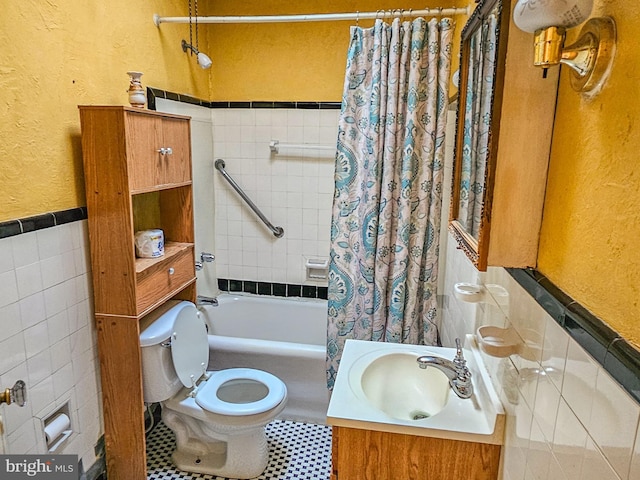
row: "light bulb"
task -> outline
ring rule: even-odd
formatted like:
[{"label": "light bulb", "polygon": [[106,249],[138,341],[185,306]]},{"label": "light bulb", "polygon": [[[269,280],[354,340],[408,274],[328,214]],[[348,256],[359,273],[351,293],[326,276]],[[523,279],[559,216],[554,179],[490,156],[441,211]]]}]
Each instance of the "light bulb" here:
[{"label": "light bulb", "polygon": [[526,32],[534,33],[537,30],[552,26],[570,28],[575,26],[583,22],[590,16],[593,6],[593,0],[518,0],[514,10],[514,22],[518,28]]},{"label": "light bulb", "polygon": [[203,69],[207,69],[211,67],[212,63],[211,59],[205,54],[201,52],[200,51],[197,55],[197,59],[198,63]]}]

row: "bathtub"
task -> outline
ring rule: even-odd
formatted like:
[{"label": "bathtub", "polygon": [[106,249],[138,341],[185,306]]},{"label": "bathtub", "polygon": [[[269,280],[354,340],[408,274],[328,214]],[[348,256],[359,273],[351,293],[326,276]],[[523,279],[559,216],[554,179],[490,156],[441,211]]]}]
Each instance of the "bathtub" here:
[{"label": "bathtub", "polygon": [[217,297],[220,305],[200,307],[208,327],[210,353],[209,370],[217,370],[236,367],[256,368],[267,371],[277,376],[286,384],[288,393],[288,404],[278,418],[311,423],[325,424],[329,399],[325,369],[327,300],[283,298],[245,294],[222,294]]}]

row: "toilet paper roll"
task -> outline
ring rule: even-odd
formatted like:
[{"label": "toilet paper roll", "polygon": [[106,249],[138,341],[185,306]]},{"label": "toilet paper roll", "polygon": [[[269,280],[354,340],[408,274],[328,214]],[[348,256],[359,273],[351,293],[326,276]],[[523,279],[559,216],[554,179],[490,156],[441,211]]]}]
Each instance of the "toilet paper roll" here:
[{"label": "toilet paper roll", "polygon": [[164,238],[163,231],[159,229],[154,229],[152,230],[139,231],[135,233],[135,238],[136,256],[143,258],[154,258],[164,255]]},{"label": "toilet paper roll", "polygon": [[64,413],[60,413],[46,423],[44,430],[47,446],[49,446],[53,443],[62,435],[64,431],[70,429],[70,420],[68,416]]}]

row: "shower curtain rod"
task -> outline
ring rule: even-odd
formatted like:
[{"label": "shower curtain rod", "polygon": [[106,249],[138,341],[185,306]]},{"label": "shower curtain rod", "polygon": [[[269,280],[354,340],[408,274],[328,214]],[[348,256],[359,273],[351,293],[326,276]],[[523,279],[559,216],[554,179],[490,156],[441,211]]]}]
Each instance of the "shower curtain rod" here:
[{"label": "shower curtain rod", "polygon": [[299,22],[341,21],[350,20],[361,20],[383,18],[388,16],[395,17],[413,17],[434,15],[438,16],[469,15],[471,7],[458,7],[446,8],[438,7],[418,10],[408,9],[381,10],[374,12],[333,13],[319,14],[268,15],[258,16],[218,16],[196,17],[162,17],[158,14],[154,15],[153,19],[156,26],[160,26],[161,23],[198,23],[202,24],[207,23],[213,24],[222,23],[276,23]]}]

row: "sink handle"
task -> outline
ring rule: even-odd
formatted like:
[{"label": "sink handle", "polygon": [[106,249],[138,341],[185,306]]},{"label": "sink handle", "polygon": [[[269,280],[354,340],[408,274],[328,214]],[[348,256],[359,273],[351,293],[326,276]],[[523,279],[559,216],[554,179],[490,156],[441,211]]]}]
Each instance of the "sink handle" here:
[{"label": "sink handle", "polygon": [[464,370],[466,370],[466,360],[464,356],[461,344],[460,338],[455,338],[456,348],[456,354],[453,360],[459,373]]},{"label": "sink handle", "polygon": [[456,348],[456,355],[453,360],[456,372],[456,378],[450,383],[458,395],[462,398],[469,398],[473,392],[471,381],[471,373],[466,365],[466,360],[464,357],[460,338],[455,338]]},{"label": "sink handle", "polygon": [[463,354],[462,349],[460,337],[455,339],[456,349],[456,358],[463,358]]}]

